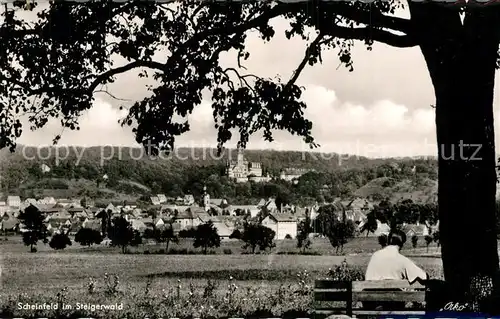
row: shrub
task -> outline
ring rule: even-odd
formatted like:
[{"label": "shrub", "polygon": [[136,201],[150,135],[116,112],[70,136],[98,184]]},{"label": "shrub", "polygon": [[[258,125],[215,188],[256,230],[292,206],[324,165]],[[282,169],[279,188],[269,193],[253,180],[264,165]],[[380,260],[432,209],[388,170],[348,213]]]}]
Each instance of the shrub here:
[{"label": "shrub", "polygon": [[52,238],[49,243],[49,245],[52,249],[57,250],[62,250],[66,248],[67,246],[71,246],[72,244],[70,239],[67,234],[63,233],[56,233]]},{"label": "shrub", "polygon": [[360,281],[364,280],[364,271],[358,266],[349,265],[346,259],[339,265],[334,266],[334,268],[330,268],[328,274],[329,279],[340,281]]},{"label": "shrub", "polygon": [[288,233],[285,237],[285,239],[293,239],[291,235],[289,234]]},{"label": "shrub", "polygon": [[103,239],[101,235],[100,231],[88,228],[80,228],[76,234],[75,237],[75,242],[79,243],[84,246],[89,246],[89,247],[94,244],[99,244],[101,243]]},{"label": "shrub", "polygon": [[195,237],[196,229],[194,228],[190,228],[188,229],[184,229],[179,231],[178,237],[181,238],[193,238]]},{"label": "shrub", "polygon": [[223,251],[224,254],[227,255],[231,255],[233,253],[231,249],[227,248],[226,247]]},{"label": "shrub", "polygon": [[411,238],[413,248],[416,248],[418,244],[418,237],[417,235],[413,235]]},{"label": "shrub", "polygon": [[235,229],[231,234],[229,237],[231,239],[241,239],[242,237],[242,235],[240,231],[241,230]]}]

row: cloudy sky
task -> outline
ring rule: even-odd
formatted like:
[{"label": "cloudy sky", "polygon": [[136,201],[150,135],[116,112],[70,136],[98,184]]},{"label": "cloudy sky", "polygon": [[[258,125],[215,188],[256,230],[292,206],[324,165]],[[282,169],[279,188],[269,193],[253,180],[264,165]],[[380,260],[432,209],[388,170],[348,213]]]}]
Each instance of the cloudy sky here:
[{"label": "cloudy sky", "polygon": [[[353,50],[354,72],[350,72],[344,67],[339,67],[339,62],[335,51],[325,52],[323,56],[323,64],[305,68],[297,83],[306,88],[304,99],[308,106],[306,115],[313,123],[313,133],[320,146],[319,151],[356,154],[374,157],[433,155],[437,154],[435,134],[434,110],[431,106],[435,102],[433,90],[423,58],[418,48],[400,49],[377,43],[370,52],[360,41]],[[130,128],[122,128],[117,121],[125,115],[117,109],[124,102],[111,99],[104,95],[96,95],[95,106],[81,117],[81,131],[64,131],[60,144],[89,146],[100,145],[137,146]],[[279,74],[282,78],[288,79],[303,57],[306,44],[299,39],[287,40],[283,34],[286,24],[281,20],[272,20],[278,33],[270,43],[264,43],[254,35],[249,37],[247,47],[252,55],[245,65],[249,72],[263,76],[273,77]],[[190,115],[191,131],[178,139],[177,146],[199,146],[210,147],[216,145],[216,135],[209,101],[205,101]],[[109,90],[120,99],[136,100],[147,93],[145,85],[134,73],[128,73],[120,76]],[[309,150],[302,140],[283,132],[278,132],[274,143],[264,142],[260,136],[254,136],[247,148],[267,148],[293,150]],[[49,145],[53,137],[61,131],[61,127],[55,122],[36,132],[26,131],[19,142],[23,144],[38,145]],[[221,63],[231,63],[233,56],[226,55],[221,58]],[[497,128],[497,142],[500,134]],[[227,146],[234,146],[235,141]]]}]

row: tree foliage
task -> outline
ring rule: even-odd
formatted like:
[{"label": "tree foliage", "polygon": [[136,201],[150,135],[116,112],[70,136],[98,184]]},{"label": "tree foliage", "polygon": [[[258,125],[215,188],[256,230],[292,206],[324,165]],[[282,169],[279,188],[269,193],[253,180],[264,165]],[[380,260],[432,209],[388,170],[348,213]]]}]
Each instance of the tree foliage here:
[{"label": "tree foliage", "polygon": [[411,237],[412,245],[414,249],[417,248],[418,242],[418,236],[416,235],[414,235]]},{"label": "tree foliage", "polygon": [[378,227],[378,225],[375,211],[370,211],[366,216],[366,220],[360,230],[360,233],[366,232],[366,237],[368,237],[369,233],[375,233]]},{"label": "tree foliage", "polygon": [[318,211],[318,215],[315,221],[314,230],[318,233],[328,238],[332,246],[336,249],[336,253],[343,251],[343,247],[349,240],[355,236],[356,226],[352,220],[346,219],[345,212],[345,208],[340,204],[328,204],[330,205],[321,206]]},{"label": "tree foliage", "polygon": [[253,223],[247,222],[244,226],[243,232],[240,239],[244,244],[242,249],[247,249],[249,248],[252,253],[255,253],[257,247],[261,252],[275,247],[274,238],[276,234],[275,231],[261,224],[257,223]]},{"label": "tree foliage", "polygon": [[131,224],[123,217],[115,217],[112,221],[111,227],[108,233],[108,237],[111,241],[111,246],[116,246],[121,247],[123,253],[125,253],[127,246],[131,245],[136,244],[138,240],[137,237],[137,232],[133,229]]},{"label": "tree foliage", "polygon": [[233,231],[229,237],[231,239],[240,239],[242,238],[242,234],[240,230],[238,229],[237,229],[233,230]]},{"label": "tree foliage", "polygon": [[312,243],[310,239],[310,234],[314,232],[313,231],[312,222],[308,212],[305,218],[298,223],[297,236],[297,248],[301,248],[303,252],[307,249],[309,249]]},{"label": "tree foliage", "polygon": [[49,243],[49,245],[52,249],[57,250],[62,250],[66,248],[67,247],[72,245],[72,243],[69,237],[66,233],[57,233],[55,234],[54,234]]},{"label": "tree foliage", "polygon": [[427,252],[430,245],[433,241],[434,240],[432,236],[428,235],[427,235],[423,237],[425,238],[424,239],[426,243]]},{"label": "tree foliage", "polygon": [[109,232],[112,226],[112,211],[110,210],[103,209],[96,214],[96,218],[97,218],[101,220],[101,232],[103,237],[109,236]]},{"label": "tree foliage", "polygon": [[212,221],[207,221],[209,222],[197,226],[194,234],[194,238],[193,247],[197,248],[201,247],[205,255],[207,252],[208,248],[220,247],[221,239],[218,233],[217,229],[214,225]]},{"label": "tree foliage", "polygon": [[103,239],[101,233],[97,230],[96,230],[89,228],[85,228],[81,227],[75,235],[75,242],[76,242],[83,246],[87,246],[89,247],[93,245],[94,244],[99,244],[101,243]]},{"label": "tree foliage", "polygon": [[178,243],[178,238],[175,234],[172,225],[167,225],[166,227],[150,229],[146,229],[144,233],[143,237],[147,239],[152,239],[157,243],[165,243],[166,245],[166,249],[168,250],[170,242],[177,243]]},{"label": "tree foliage", "polygon": [[48,231],[46,226],[44,222],[44,218],[43,214],[39,210],[39,209],[32,205],[30,205],[20,214],[18,218],[26,230],[23,234],[23,242],[26,246],[30,246],[30,251],[35,252],[34,248],[40,240],[45,244],[48,243]]}]

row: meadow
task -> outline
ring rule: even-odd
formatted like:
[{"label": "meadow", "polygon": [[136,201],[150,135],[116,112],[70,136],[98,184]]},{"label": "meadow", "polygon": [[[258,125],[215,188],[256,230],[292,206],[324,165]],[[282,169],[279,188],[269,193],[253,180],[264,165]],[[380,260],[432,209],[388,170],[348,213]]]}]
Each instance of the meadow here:
[{"label": "meadow", "polygon": [[[315,241],[311,249],[323,255],[303,255],[286,253],[297,253],[294,240],[279,241],[271,253],[241,254],[241,242],[225,242],[211,255],[192,254],[188,255],[144,254],[144,250],[153,251],[160,248],[154,245],[140,246],[129,254],[119,254],[119,249],[108,247],[82,248],[75,244],[68,250],[55,252],[40,244],[38,253],[30,253],[17,237],[1,242],[3,271],[0,298],[0,305],[4,305],[0,316],[53,315],[76,314],[98,317],[123,317],[136,318],[148,316],[183,317],[190,315],[201,317],[248,316],[278,316],[282,317],[304,315],[310,310],[312,301],[311,290],[314,279],[336,276],[362,275],[370,257],[369,252],[378,248],[375,238],[358,238],[346,245],[343,256],[333,256],[333,250],[327,242]],[[426,248],[406,248],[405,255],[413,254],[412,259],[435,277],[441,277],[441,259],[434,256],[425,256]],[[19,302],[28,304],[55,303],[71,305],[71,309],[47,310],[37,313],[31,310],[20,310],[16,308]],[[123,310],[101,310],[78,312],[75,308],[77,303],[92,304],[123,304]],[[348,268],[339,271],[336,267],[342,264],[345,259]],[[190,242],[184,242],[171,248],[188,247]],[[233,250],[233,254],[223,254],[229,249]],[[437,251],[433,246],[430,251]]]}]

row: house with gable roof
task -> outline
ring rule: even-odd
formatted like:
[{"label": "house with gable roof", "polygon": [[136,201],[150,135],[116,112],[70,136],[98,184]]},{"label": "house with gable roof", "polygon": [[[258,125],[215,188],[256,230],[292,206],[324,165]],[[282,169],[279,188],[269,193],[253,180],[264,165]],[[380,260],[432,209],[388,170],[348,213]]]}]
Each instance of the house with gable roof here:
[{"label": "house with gable roof", "polygon": [[163,194],[157,194],[157,196],[156,196],[158,199],[160,204],[163,204],[167,202],[167,197]]},{"label": "house with gable roof", "polygon": [[277,212],[268,214],[261,222],[262,225],[271,229],[276,232],[275,239],[279,240],[284,239],[288,235],[293,238],[296,238],[297,234],[297,218],[293,214],[287,213],[275,213]]},{"label": "house with gable roof", "polygon": [[159,198],[157,197],[159,196],[151,196],[150,199],[152,205],[161,205],[161,202]]}]

